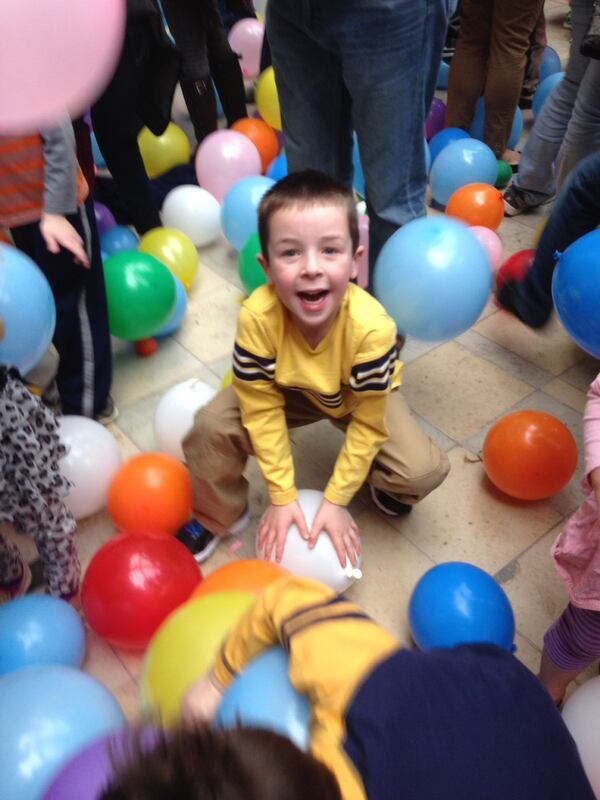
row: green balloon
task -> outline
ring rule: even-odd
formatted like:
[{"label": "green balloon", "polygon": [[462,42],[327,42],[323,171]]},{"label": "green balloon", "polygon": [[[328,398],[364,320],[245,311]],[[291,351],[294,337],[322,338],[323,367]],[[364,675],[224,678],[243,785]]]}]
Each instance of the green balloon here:
[{"label": "green balloon", "polygon": [[104,262],[104,274],[108,307],[110,331],[114,336],[133,341],[151,337],[169,321],[176,302],[176,285],[172,274],[166,266],[152,255],[134,250],[117,252]]},{"label": "green balloon", "polygon": [[497,189],[504,188],[508,184],[512,177],[512,167],[505,161],[501,159],[497,160],[498,167],[497,177],[495,185]]},{"label": "green balloon", "polygon": [[239,259],[239,273],[242,284],[247,294],[250,295],[256,288],[267,283],[268,279],[262,267],[258,262],[256,256],[262,252],[260,241],[258,233],[254,233],[247,241],[240,252]]}]

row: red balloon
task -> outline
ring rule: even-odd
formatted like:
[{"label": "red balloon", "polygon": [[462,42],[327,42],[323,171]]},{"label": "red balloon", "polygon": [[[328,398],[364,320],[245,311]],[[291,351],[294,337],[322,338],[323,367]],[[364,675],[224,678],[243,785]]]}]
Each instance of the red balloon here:
[{"label": "red balloon", "polygon": [[558,419],[547,413],[535,411],[522,411],[508,414],[497,422],[487,434],[483,448],[483,464],[488,477],[497,488],[510,496],[524,500],[537,500],[549,497],[560,491],[569,481],[575,472],[578,455],[575,439],[567,427]]},{"label": "red balloon", "polygon": [[512,281],[522,282],[525,278],[534,261],[536,249],[526,249],[517,252],[507,259],[498,271],[496,279],[496,286],[499,291],[507,281]]},{"label": "red balloon", "polygon": [[176,539],[159,535],[136,535],[120,534],[106,543],[93,557],[84,576],[81,594],[82,605],[89,625],[96,633],[118,648],[141,651],[167,616],[176,608],[185,602],[202,578],[200,568],[189,551]]}]

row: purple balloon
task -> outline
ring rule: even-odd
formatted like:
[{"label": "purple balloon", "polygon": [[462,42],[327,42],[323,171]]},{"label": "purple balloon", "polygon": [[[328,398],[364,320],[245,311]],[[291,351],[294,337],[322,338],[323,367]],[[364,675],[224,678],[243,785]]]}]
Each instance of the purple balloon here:
[{"label": "purple balloon", "polygon": [[116,221],[112,213],[108,207],[102,203],[95,201],[94,204],[95,217],[99,235],[103,235],[107,231],[116,226]]},{"label": "purple balloon", "polygon": [[444,102],[438,98],[434,98],[431,107],[430,111],[425,123],[425,136],[428,141],[437,133],[444,128],[446,112],[446,106]]},{"label": "purple balloon", "polygon": [[[77,754],[58,774],[44,795],[44,800],[98,800],[106,788],[113,774],[113,759],[119,760],[127,757],[132,741],[132,728],[125,728],[88,746]],[[156,728],[148,727],[142,730],[141,741],[144,748],[151,749],[156,742],[158,733]]]}]

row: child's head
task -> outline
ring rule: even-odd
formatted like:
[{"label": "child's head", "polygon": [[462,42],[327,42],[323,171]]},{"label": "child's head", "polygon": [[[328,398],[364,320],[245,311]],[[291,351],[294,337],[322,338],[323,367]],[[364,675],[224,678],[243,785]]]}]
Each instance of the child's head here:
[{"label": "child's head", "polygon": [[313,757],[301,751],[287,739],[267,730],[238,728],[230,731],[214,730],[208,727],[200,727],[194,730],[181,729],[171,732],[159,732],[156,744],[148,749],[140,732],[123,763],[122,758],[115,758],[115,774],[100,800],[246,800],[305,800],[309,796],[321,800],[342,800],[336,779],[327,767]]},{"label": "child's head", "polygon": [[276,184],[264,195],[259,208],[259,232],[262,250],[261,262],[282,303],[286,306],[298,328],[311,340],[320,340],[327,332],[337,314],[349,281],[356,276],[362,249],[359,245],[358,220],[352,192],[324,174],[311,170],[290,175]]}]

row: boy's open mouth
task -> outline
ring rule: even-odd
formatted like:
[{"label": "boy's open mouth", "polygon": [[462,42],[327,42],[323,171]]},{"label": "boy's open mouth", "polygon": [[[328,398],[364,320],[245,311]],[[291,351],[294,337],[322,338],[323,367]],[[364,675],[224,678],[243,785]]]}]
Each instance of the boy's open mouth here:
[{"label": "boy's open mouth", "polygon": [[303,302],[316,304],[322,301],[328,294],[328,290],[318,290],[316,291],[310,291],[298,292],[298,295]]}]

